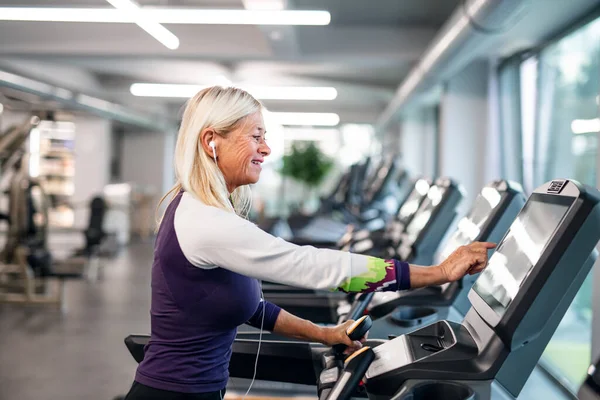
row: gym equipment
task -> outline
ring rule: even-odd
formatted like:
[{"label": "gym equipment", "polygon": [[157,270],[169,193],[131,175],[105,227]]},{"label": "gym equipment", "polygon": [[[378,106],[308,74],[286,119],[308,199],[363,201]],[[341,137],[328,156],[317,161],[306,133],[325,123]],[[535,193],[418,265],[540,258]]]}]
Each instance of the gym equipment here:
[{"label": "gym equipment", "polygon": [[[417,181],[410,196],[400,209],[403,214],[403,220],[392,222],[397,225],[416,219],[420,212],[428,212],[430,216],[425,224],[428,234],[416,236],[416,241],[412,246],[416,249],[436,248],[447,230],[455,215],[455,210],[462,198],[462,193],[458,185],[450,179],[438,179],[437,183],[441,189],[436,188],[437,192],[441,193],[439,201],[434,205],[424,196],[423,192],[431,193],[432,189],[424,180]],[[267,284],[264,289],[266,298],[290,312],[302,318],[308,319],[316,323],[333,323],[340,320],[340,315],[344,314],[350,306],[346,300],[349,296],[339,293],[319,293],[304,289],[288,289],[276,290],[277,285]],[[387,258],[388,254],[381,254],[388,245],[387,238],[374,239],[368,238],[350,245],[351,251],[359,253],[364,252],[371,255]],[[418,207],[417,204],[431,204],[422,211],[419,207],[414,214],[408,212]],[[412,255],[409,256],[408,262],[413,262]],[[375,241],[379,244],[378,248]]]},{"label": "gym equipment", "polygon": [[[417,221],[418,225],[411,228],[413,236],[406,238],[403,233],[399,242],[395,242],[395,237],[369,237],[349,245],[351,252],[367,254],[384,258],[400,258],[408,262],[426,265],[431,265],[435,251],[444,237],[456,215],[456,209],[462,200],[463,193],[459,185],[451,179],[445,178],[436,179],[436,184],[432,186],[427,185],[427,197],[422,195],[426,181],[422,180],[417,181],[411,194],[400,210],[404,210],[404,219],[400,221],[393,221],[394,227],[401,226],[407,221],[407,229]],[[350,306],[349,302],[344,300],[350,296],[339,293],[318,293],[304,289],[288,289],[284,287],[279,291],[272,289],[278,285],[265,284],[265,297],[269,300],[297,316],[310,320],[316,323],[333,323],[340,320],[340,315],[344,314]],[[406,248],[404,258],[394,252],[396,248]],[[413,215],[409,211],[415,208],[417,202],[421,203]]]},{"label": "gym equipment", "polygon": [[360,205],[350,203],[347,208],[342,208],[339,216],[319,215],[313,218],[300,229],[290,226],[294,236],[286,239],[294,243],[303,245],[307,244],[322,247],[337,247],[339,241],[349,229],[350,223],[356,229],[364,228],[370,231],[382,228],[385,224],[398,210],[399,206],[408,192],[408,185],[406,172],[400,168],[399,160],[394,157],[387,157],[366,181],[366,185]]},{"label": "gym equipment", "polygon": [[[48,199],[41,185],[29,176],[29,157],[24,145],[31,132],[40,122],[39,117],[33,116],[21,126],[14,127],[0,137],[0,166],[3,178],[10,174],[8,193],[9,197],[9,212],[4,216],[9,228],[5,245],[0,254],[0,302],[55,305],[64,311],[64,285],[66,279],[82,277],[82,268],[55,264],[47,247],[48,221]],[[51,290],[52,282],[56,288]]]},{"label": "gym equipment", "polygon": [[486,269],[480,275],[468,295],[472,306],[461,323],[442,320],[384,343],[374,349],[375,356],[365,375],[366,381],[365,387],[370,399],[418,399],[444,392],[444,398],[463,399],[489,399],[494,392],[517,398],[598,255],[595,247],[600,238],[600,193],[595,189],[572,181],[560,179],[546,183],[534,191],[497,248]]},{"label": "gym equipment", "polygon": [[405,197],[401,204],[395,217],[388,221],[385,227],[373,231],[366,229],[349,231],[342,237],[338,243],[338,247],[345,251],[349,251],[354,243],[369,239],[375,242],[386,239],[391,240],[397,232],[402,233],[417,211],[420,205],[427,195],[432,183],[429,179],[422,178],[415,181],[412,185],[410,193]]},{"label": "gym equipment", "polygon": [[[499,244],[485,271],[481,273],[467,296],[472,305],[462,323],[441,320],[391,340],[368,340],[366,344],[373,349],[374,357],[362,356],[356,364],[344,366],[332,362],[319,345],[304,343],[263,341],[257,379],[310,384],[317,377],[320,399],[347,399],[349,395],[368,395],[370,399],[488,399],[495,393],[506,398],[517,397],[520,392],[597,257],[596,245],[600,238],[600,193],[595,189],[567,180],[554,180],[539,187],[530,197]],[[232,360],[239,354],[256,354],[256,342],[247,340],[234,343]],[[248,376],[251,363],[246,363],[246,370],[241,363],[233,376]],[[364,363],[369,364],[362,386],[354,386],[362,377],[353,376],[364,370]]]},{"label": "gym equipment", "polygon": [[[467,295],[477,276],[468,275],[458,281],[442,285],[401,292],[376,293],[368,309],[371,316],[375,321],[371,334],[373,338],[385,338],[391,335],[403,334],[440,319],[448,319],[455,322],[460,322],[470,307]],[[459,222],[456,230],[448,240],[434,261],[433,265],[438,265],[460,246],[476,241],[490,241],[496,243],[502,238],[525,203],[526,199],[519,184],[504,180],[490,182],[484,187],[476,198],[469,212]]]}]

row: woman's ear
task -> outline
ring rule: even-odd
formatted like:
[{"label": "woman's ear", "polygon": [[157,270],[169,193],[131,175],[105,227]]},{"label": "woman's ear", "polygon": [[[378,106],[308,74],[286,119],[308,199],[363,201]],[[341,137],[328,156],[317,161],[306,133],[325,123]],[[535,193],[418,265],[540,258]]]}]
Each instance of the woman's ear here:
[{"label": "woman's ear", "polygon": [[210,142],[215,141],[215,146],[216,144],[216,140],[215,140],[217,136],[213,130],[209,128],[203,130],[200,135],[200,144],[205,152],[209,157],[213,158],[213,149],[210,145]]}]

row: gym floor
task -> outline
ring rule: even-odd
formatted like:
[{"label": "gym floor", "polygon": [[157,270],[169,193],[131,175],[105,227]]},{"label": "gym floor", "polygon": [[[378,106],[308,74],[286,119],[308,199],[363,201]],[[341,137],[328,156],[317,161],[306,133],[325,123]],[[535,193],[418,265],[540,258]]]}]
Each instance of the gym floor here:
[{"label": "gym floor", "polygon": [[149,330],[150,270],[152,259],[151,244],[137,244],[129,247],[116,258],[105,263],[100,280],[94,283],[83,281],[71,281],[67,283],[66,294],[67,311],[63,316],[58,310],[41,306],[31,307],[0,305],[0,399],[40,400],[45,399],[112,399],[119,394],[126,393],[132,381],[136,365],[123,344],[123,338],[129,333],[143,333]]},{"label": "gym floor", "polygon": [[[124,249],[116,258],[104,261],[100,279],[93,283],[80,280],[67,282],[66,295],[67,310],[65,314],[44,306],[30,307],[11,305],[0,305],[0,399],[39,400],[51,399],[72,400],[91,399],[96,400],[110,400],[127,392],[133,380],[136,365],[123,344],[124,337],[130,333],[149,333],[150,275],[152,260],[152,242],[133,244]],[[267,393],[276,393],[287,397],[268,397],[272,400],[287,398],[304,399],[315,399],[314,387],[279,383],[256,382],[247,400],[267,398]],[[520,398],[563,399],[562,395],[535,371]],[[232,400],[240,399],[248,386],[249,381],[231,379],[226,398]]]}]

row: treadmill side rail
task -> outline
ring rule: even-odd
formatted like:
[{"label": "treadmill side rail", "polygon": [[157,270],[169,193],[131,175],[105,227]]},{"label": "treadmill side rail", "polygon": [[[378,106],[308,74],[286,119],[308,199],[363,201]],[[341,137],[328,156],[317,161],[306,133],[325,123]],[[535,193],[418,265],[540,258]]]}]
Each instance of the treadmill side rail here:
[{"label": "treadmill side rail", "polygon": [[[301,342],[289,342],[267,341],[263,340],[260,345],[260,352],[256,372],[256,379],[261,380],[293,383],[311,385],[315,385],[317,381],[317,371],[320,371],[322,354],[329,350],[329,347]],[[255,340],[236,339],[233,344],[229,372],[231,377],[252,379],[254,374],[259,341]]]}]

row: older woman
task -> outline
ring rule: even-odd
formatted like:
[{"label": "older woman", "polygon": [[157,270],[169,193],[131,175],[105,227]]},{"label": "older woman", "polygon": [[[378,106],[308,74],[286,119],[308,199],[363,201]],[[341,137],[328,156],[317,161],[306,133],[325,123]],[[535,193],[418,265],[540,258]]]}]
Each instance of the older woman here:
[{"label": "older woman", "polygon": [[259,280],[263,279],[284,284],[317,289],[362,292],[381,290],[401,290],[445,283],[482,270],[487,264],[487,250],[495,246],[490,243],[476,243],[460,248],[440,265],[425,268],[394,260],[385,260],[351,253],[291,244],[264,232],[246,219],[250,200],[249,185],[258,182],[264,160],[271,152],[266,142],[261,103],[241,89],[212,87],[200,92],[188,101],[183,117],[175,152],[177,184],[169,193],[172,197],[161,221],[155,245],[152,273],[151,336],[143,361],[138,367],[134,383],[126,399],[221,399],[227,383],[231,348],[238,326],[245,323],[284,335],[331,345],[341,343],[357,348],[344,333],[351,321],[332,327],[319,326],[289,314],[275,305],[261,299]]}]

